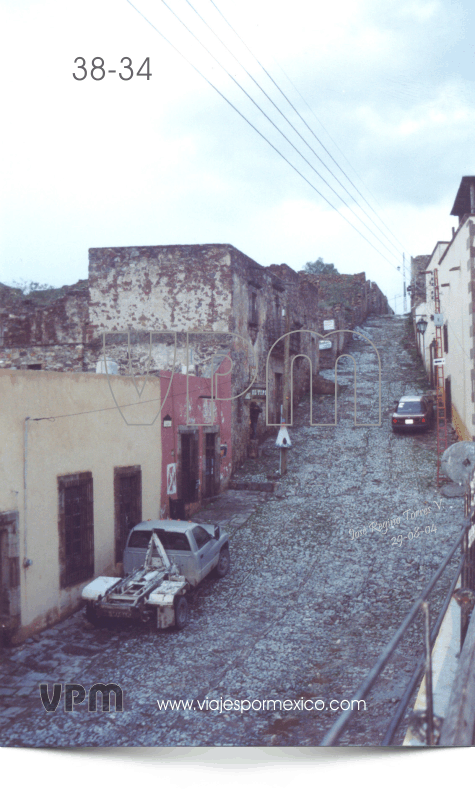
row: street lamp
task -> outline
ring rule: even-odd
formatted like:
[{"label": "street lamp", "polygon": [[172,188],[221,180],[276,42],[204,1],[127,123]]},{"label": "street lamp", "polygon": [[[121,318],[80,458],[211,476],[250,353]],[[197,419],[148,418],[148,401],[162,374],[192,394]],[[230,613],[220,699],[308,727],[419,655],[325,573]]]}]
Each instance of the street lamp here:
[{"label": "street lamp", "polygon": [[428,322],[422,317],[417,321],[416,325],[417,331],[423,335],[424,335],[428,325]]},{"label": "street lamp", "polygon": [[416,327],[418,332],[422,337],[422,342],[421,347],[422,345],[423,358],[424,366],[425,368],[425,354],[424,337],[428,324],[427,320],[422,317],[416,322]]}]

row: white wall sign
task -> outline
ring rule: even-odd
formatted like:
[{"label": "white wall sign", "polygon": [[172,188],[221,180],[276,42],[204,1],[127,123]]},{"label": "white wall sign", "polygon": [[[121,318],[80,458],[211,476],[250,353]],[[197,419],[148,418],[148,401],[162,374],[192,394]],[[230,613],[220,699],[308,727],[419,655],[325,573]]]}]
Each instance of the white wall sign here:
[{"label": "white wall sign", "polygon": [[254,388],[249,391],[245,394],[245,399],[250,399],[254,397],[266,397],[266,389],[264,388]]},{"label": "white wall sign", "polygon": [[335,328],[335,322],[334,318],[329,320],[324,320],[323,322],[323,326],[324,330],[334,330]]},{"label": "white wall sign", "polygon": [[332,342],[329,340],[321,340],[323,341],[319,341],[319,349],[323,350],[324,349],[330,349],[332,346]]},{"label": "white wall sign", "polygon": [[172,463],[167,465],[167,495],[173,495],[177,493],[176,484],[176,463]]}]

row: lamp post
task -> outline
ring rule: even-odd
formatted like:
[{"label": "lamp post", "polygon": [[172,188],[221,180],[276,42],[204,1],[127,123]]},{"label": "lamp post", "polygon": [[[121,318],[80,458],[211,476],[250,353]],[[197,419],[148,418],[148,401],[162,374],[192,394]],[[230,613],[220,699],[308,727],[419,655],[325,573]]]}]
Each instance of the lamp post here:
[{"label": "lamp post", "polygon": [[416,327],[418,332],[422,338],[422,344],[421,342],[422,350],[422,354],[424,366],[425,369],[425,354],[424,337],[428,324],[427,320],[422,316],[416,323]]}]

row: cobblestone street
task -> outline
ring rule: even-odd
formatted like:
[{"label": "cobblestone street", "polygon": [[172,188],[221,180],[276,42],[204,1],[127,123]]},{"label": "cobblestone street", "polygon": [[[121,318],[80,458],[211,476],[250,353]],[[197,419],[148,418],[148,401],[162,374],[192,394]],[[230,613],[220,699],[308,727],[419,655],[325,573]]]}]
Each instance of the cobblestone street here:
[{"label": "cobblestone street", "polygon": [[[231,490],[201,512],[201,519],[217,521],[230,532],[231,571],[223,580],[207,579],[190,596],[190,622],[185,630],[157,632],[147,626],[118,624],[96,629],[87,623],[82,611],[22,645],[0,651],[0,744],[12,746],[271,746],[317,746],[338,715],[327,707],[330,700],[350,699],[460,531],[464,500],[443,498],[436,487],[436,430],[423,434],[394,435],[388,418],[395,401],[405,393],[427,390],[420,364],[402,344],[406,320],[389,317],[371,317],[363,328],[379,350],[382,367],[382,426],[354,426],[353,363],[347,356],[339,363],[340,384],[338,426],[309,426],[309,397],[296,408],[286,475],[278,481],[274,494]],[[394,655],[379,682],[366,700],[366,711],[357,713],[341,743],[370,746],[378,744],[423,648],[420,632],[412,631]],[[86,702],[65,713],[63,699],[55,713],[46,713],[39,697],[39,683],[79,683],[87,689],[95,683],[118,683],[124,691],[124,712],[89,713]],[[278,712],[217,712],[209,708],[166,712],[157,707],[157,699],[220,700],[323,699],[325,710]],[[378,423],[378,362],[372,346],[353,339],[348,350],[356,360],[358,377],[356,419],[358,423]],[[271,481],[277,475],[279,452],[275,445],[276,430],[262,446],[262,455],[236,472],[237,481]],[[334,421],[334,398],[314,396],[313,422],[330,423]],[[407,540],[417,526],[431,526],[435,530]],[[368,527],[392,521],[392,529],[371,531]],[[440,599],[450,571],[441,582]]]}]

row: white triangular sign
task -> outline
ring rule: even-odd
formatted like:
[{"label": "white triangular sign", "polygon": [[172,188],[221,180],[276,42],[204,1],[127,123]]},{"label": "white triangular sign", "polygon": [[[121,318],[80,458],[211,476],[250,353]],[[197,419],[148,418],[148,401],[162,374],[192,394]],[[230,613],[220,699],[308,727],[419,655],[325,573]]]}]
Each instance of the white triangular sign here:
[{"label": "white triangular sign", "polygon": [[287,429],[285,425],[281,425],[278,434],[276,441],[276,446],[283,448],[289,448],[292,446],[289,435]]}]

